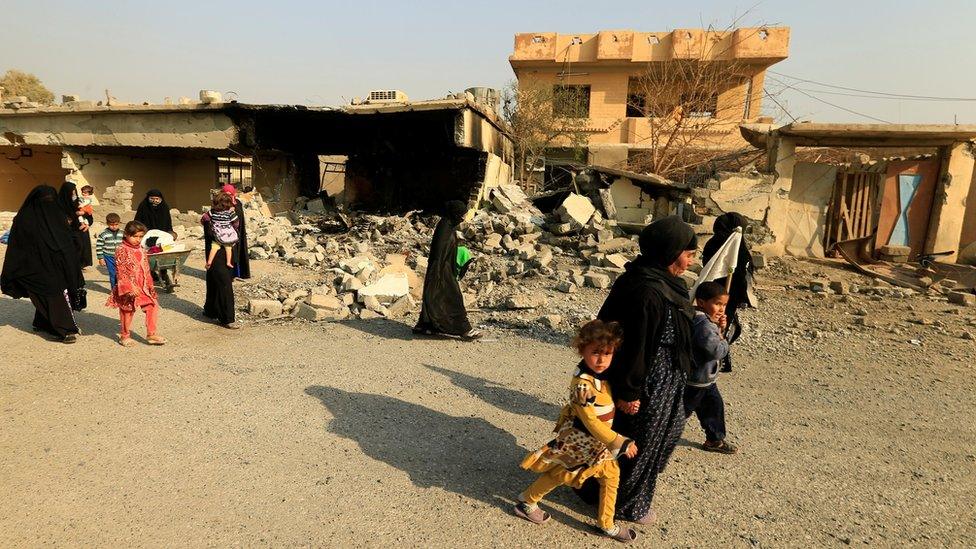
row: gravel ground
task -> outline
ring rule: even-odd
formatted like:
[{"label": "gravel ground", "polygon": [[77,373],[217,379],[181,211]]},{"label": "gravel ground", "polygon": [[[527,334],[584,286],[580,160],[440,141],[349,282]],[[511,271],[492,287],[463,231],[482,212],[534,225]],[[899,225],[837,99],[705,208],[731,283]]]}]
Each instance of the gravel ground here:
[{"label": "gravel ground", "polygon": [[[522,456],[546,441],[575,361],[561,334],[488,323],[486,340],[472,344],[411,338],[409,321],[359,321],[340,324],[252,323],[236,333],[204,322],[197,316],[203,296],[201,261],[195,257],[177,295],[162,295],[161,331],[171,340],[169,346],[122,348],[112,340],[118,328],[114,311],[103,307],[105,275],[94,273],[89,310],[78,317],[85,334],[73,347],[48,341],[30,331],[31,305],[25,300],[0,299],[0,487],[0,546],[145,546],[313,545],[322,546],[611,546],[612,542],[588,533],[593,511],[559,488],[545,504],[556,520],[538,527],[511,516],[512,498],[534,478],[517,467]],[[976,332],[976,312],[919,296],[903,298],[820,296],[790,287],[818,275],[858,279],[845,271],[794,260],[764,274],[762,309],[747,313],[749,333],[737,345],[735,371],[721,379],[731,439],[742,447],[735,457],[701,452],[702,432],[693,418],[655,496],[659,523],[638,529],[642,546],[976,546],[975,347],[961,332]],[[256,273],[285,278],[304,274],[276,263],[254,262]],[[587,289],[572,305],[597,309],[602,294]],[[868,327],[855,324],[865,311]]]}]

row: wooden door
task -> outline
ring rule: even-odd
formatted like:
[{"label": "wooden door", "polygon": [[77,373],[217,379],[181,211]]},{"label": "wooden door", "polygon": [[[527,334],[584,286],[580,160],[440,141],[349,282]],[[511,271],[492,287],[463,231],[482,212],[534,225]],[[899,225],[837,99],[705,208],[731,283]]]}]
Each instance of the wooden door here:
[{"label": "wooden door", "polygon": [[851,172],[839,171],[827,212],[827,220],[824,238],[824,248],[828,255],[834,255],[833,246],[838,242],[870,236],[877,228],[876,212],[879,189],[883,174],[871,172]]}]

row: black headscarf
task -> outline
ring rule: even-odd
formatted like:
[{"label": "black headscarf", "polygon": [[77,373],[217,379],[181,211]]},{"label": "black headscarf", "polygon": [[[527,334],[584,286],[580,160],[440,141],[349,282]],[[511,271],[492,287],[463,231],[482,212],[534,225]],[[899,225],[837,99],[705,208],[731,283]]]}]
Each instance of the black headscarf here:
[{"label": "black headscarf", "polygon": [[687,285],[683,278],[672,275],[667,269],[685,250],[697,250],[698,241],[694,230],[677,216],[669,216],[652,222],[643,229],[639,236],[640,255],[632,263],[635,268],[640,268],[645,276],[654,279],[665,298],[682,312],[690,320],[694,315],[694,308],[690,303]]},{"label": "black headscarf", "polygon": [[[141,222],[150,230],[154,229],[161,230],[165,232],[173,232],[173,228],[169,205],[166,202],[161,192],[156,189],[152,189],[147,192],[146,196],[139,205],[135,216],[135,220]],[[158,197],[163,200],[157,205],[153,205],[149,200],[150,197]]]},{"label": "black headscarf", "polygon": [[73,182],[64,182],[57,194],[57,202],[60,208],[68,218],[77,218],[78,203],[77,188]]},{"label": "black headscarf", "polygon": [[[67,289],[72,296],[82,282],[80,261],[75,243],[57,191],[49,185],[41,185],[34,188],[28,195],[13,221],[11,229],[0,282],[1,292],[15,298],[28,297],[30,293],[46,296],[59,296]],[[62,186],[61,196],[66,187]],[[70,200],[70,188],[67,195]]]}]

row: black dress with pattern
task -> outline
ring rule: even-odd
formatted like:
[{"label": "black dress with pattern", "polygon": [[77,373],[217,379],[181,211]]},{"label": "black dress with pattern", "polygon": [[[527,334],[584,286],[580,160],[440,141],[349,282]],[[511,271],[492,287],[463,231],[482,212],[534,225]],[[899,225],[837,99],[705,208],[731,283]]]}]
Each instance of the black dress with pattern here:
[{"label": "black dress with pattern", "polygon": [[675,326],[672,314],[667,311],[656,352],[650,362],[640,400],[641,404],[638,413],[634,415],[618,414],[615,420],[615,430],[633,439],[639,449],[639,455],[633,460],[621,460],[621,482],[618,492],[616,507],[616,517],[623,520],[637,520],[645,516],[651,508],[658,475],[664,470],[681,436],[685,423],[685,417],[682,397],[686,379],[685,371],[674,367]]}]

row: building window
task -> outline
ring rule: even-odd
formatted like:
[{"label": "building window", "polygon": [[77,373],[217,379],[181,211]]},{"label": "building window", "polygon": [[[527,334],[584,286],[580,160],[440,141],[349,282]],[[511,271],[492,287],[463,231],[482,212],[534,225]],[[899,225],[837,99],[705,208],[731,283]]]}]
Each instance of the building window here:
[{"label": "building window", "polygon": [[230,184],[240,189],[252,186],[252,159],[249,157],[217,157],[217,178],[220,185]]},{"label": "building window", "polygon": [[575,118],[586,118],[589,116],[590,96],[590,85],[556,85],[553,89],[553,114],[560,117]]},{"label": "building window", "polygon": [[681,99],[681,105],[687,111],[687,116],[695,118],[712,118],[716,117],[718,97],[717,93],[706,95],[702,93],[693,93],[691,94],[682,94]]},{"label": "building window", "polygon": [[626,111],[626,117],[644,117],[647,111],[646,96],[642,87],[640,78],[629,78]]}]

